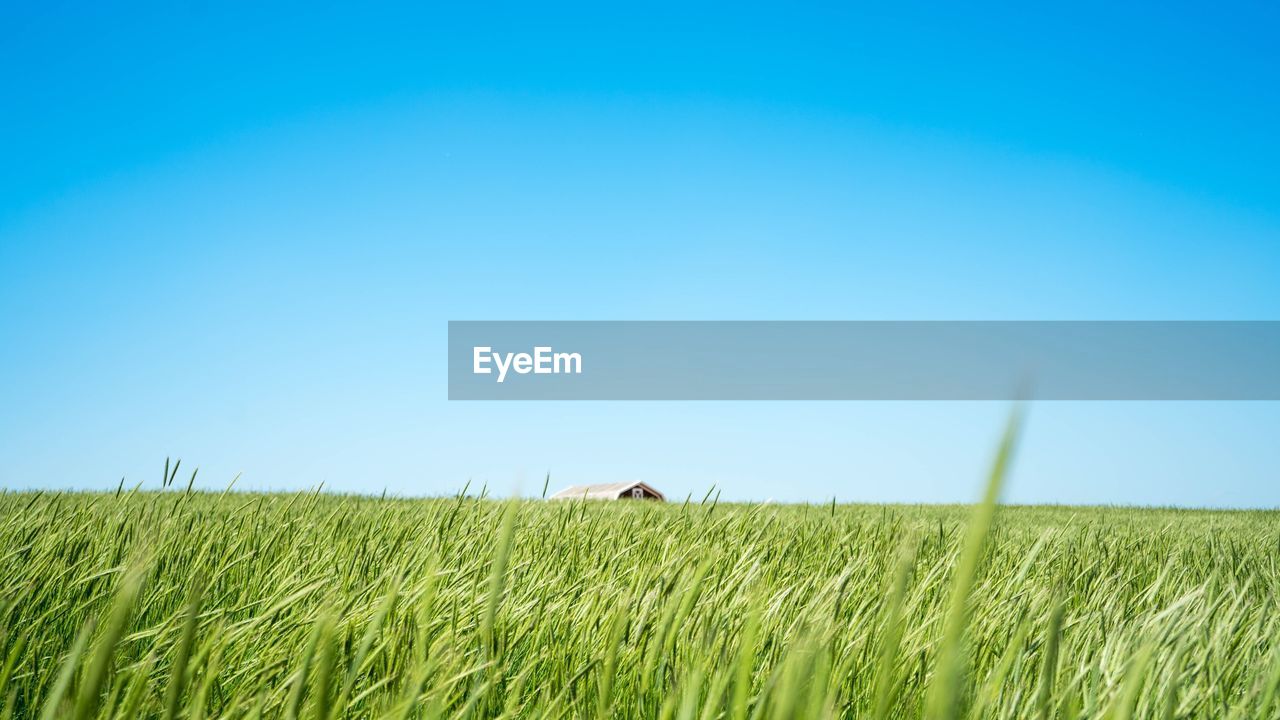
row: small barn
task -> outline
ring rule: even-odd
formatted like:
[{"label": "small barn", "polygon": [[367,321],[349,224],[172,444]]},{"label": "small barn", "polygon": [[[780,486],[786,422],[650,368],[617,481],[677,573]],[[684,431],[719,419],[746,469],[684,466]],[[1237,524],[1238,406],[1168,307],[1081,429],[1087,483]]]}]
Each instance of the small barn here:
[{"label": "small barn", "polygon": [[648,500],[665,501],[665,495],[645,482],[631,482],[570,486],[552,495],[550,499],[636,500]]}]

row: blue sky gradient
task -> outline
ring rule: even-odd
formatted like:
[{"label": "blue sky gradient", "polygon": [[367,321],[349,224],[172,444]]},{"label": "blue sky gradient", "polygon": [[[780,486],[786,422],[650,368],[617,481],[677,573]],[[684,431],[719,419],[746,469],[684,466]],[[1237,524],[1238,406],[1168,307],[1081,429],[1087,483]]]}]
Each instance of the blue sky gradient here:
[{"label": "blue sky gradient", "polygon": [[[548,468],[556,485],[641,478],[678,497],[718,484],[728,499],[954,501],[972,498],[1008,408],[994,403],[460,404],[444,400],[447,319],[1280,319],[1280,52],[1273,41],[1280,13],[1273,5],[1030,8],[1015,4],[946,9],[919,5],[753,7],[734,4],[647,6],[625,15],[599,6],[491,7],[471,15],[407,5],[366,13],[300,4],[294,7],[160,6],[124,11],[66,5],[0,9],[0,157],[0,487],[114,488],[121,476],[154,484],[167,454],[201,467],[200,485],[219,488],[243,470],[241,486],[435,494],[486,483],[496,492],[539,492]],[[1042,403],[1031,407],[1010,501],[1280,507],[1280,408],[1274,403]]]}]

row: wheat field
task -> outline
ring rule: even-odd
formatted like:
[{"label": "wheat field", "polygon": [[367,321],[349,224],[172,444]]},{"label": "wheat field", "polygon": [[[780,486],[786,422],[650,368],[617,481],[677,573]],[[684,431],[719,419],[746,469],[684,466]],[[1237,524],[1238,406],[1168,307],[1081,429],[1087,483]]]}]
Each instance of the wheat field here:
[{"label": "wheat field", "polygon": [[94,493],[0,494],[0,697],[5,718],[411,718],[514,717],[725,718],[1280,718],[1280,513],[994,506],[997,470],[985,501],[975,506],[740,505],[695,499],[685,503],[496,501],[476,498],[392,499],[325,494],[221,494],[184,491],[169,473],[163,489]]}]

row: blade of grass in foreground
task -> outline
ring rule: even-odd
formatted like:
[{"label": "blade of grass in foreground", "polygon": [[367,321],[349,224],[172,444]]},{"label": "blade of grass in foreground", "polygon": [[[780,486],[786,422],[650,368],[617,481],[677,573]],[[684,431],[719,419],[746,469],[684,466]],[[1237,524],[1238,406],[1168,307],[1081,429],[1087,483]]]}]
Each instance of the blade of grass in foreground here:
[{"label": "blade of grass in foreground", "polygon": [[323,622],[316,622],[310,636],[305,650],[300,660],[300,666],[294,678],[284,717],[288,720],[297,720],[306,694],[306,689],[308,678],[321,638]]},{"label": "blade of grass in foreground", "polygon": [[1016,408],[1009,420],[991,469],[982,502],[974,508],[966,532],[952,586],[950,601],[934,674],[927,695],[925,717],[935,720],[953,720],[960,714],[965,669],[965,633],[969,620],[968,600],[972,590],[991,526],[1000,491],[1006,476],[1020,426],[1020,413]]},{"label": "blade of grass in foreground", "polygon": [[598,689],[597,716],[601,718],[612,717],[612,694],[617,668],[618,650],[627,627],[627,616],[631,603],[628,599],[619,603],[618,608],[611,616],[605,649],[605,658],[600,671]]},{"label": "blade of grass in foreground", "polygon": [[[518,509],[517,500],[507,500],[501,517],[495,553],[491,562],[489,587],[480,632],[482,658],[490,665],[496,666],[496,660],[501,656],[501,644],[495,634],[497,615],[505,591],[506,577],[515,531],[515,522]],[[487,703],[490,699],[490,692],[494,690],[499,672],[486,670],[487,677],[478,678],[481,684],[467,703],[468,710],[464,713],[459,713],[459,718],[468,716],[477,703]],[[482,714],[489,714],[486,706],[481,704]]]},{"label": "blade of grass in foreground", "polygon": [[177,648],[170,675],[170,682],[166,699],[165,720],[172,720],[177,717],[185,685],[185,675],[199,622],[199,615],[203,589],[203,580],[197,580],[192,587],[186,610],[186,615],[181,638]]},{"label": "blade of grass in foreground", "polygon": [[891,588],[885,605],[884,620],[875,678],[875,707],[873,717],[879,720],[888,718],[893,701],[898,672],[897,668],[903,627],[903,605],[918,546],[918,539],[913,537],[905,540],[901,546]]},{"label": "blade of grass in foreground", "polygon": [[335,633],[337,618],[328,612],[326,612],[319,617],[317,632],[319,651],[313,693],[313,703],[311,717],[315,720],[326,720],[330,717],[332,705],[332,674],[336,660]]},{"label": "blade of grass in foreground", "polygon": [[399,595],[399,579],[393,579],[372,619],[368,623],[346,673],[335,708],[338,715],[345,713],[357,680],[374,643],[381,632],[385,619],[391,612]]},{"label": "blade of grass in foreground", "polygon": [[141,566],[136,566],[125,572],[98,645],[79,690],[73,718],[84,720],[95,715],[101,700],[102,689],[109,673],[116,646],[123,634],[142,580]]},{"label": "blade of grass in foreground", "polygon": [[1064,610],[1064,602],[1059,596],[1055,601],[1051,613],[1045,639],[1041,681],[1036,701],[1037,707],[1037,717],[1041,720],[1049,720],[1052,712],[1051,696],[1057,669],[1057,659],[1061,635]]},{"label": "blade of grass in foreground", "polygon": [[757,637],[760,628],[762,610],[758,604],[752,603],[746,617],[743,630],[740,635],[739,648],[735,668],[736,672],[732,697],[732,720],[746,720],[751,688],[751,679],[755,661]]},{"label": "blade of grass in foreground", "polygon": [[69,688],[80,658],[93,632],[94,623],[91,619],[82,629],[64,660],[62,666],[51,690],[47,696],[41,716],[41,720],[54,720],[60,716],[63,699]]},{"label": "blade of grass in foreground", "polygon": [[505,579],[514,533],[515,518],[518,507],[515,501],[508,501],[501,517],[497,546],[494,558],[491,565],[491,572],[487,600],[480,633],[484,646],[484,651],[488,657],[496,650],[494,638],[494,625],[505,587]]}]

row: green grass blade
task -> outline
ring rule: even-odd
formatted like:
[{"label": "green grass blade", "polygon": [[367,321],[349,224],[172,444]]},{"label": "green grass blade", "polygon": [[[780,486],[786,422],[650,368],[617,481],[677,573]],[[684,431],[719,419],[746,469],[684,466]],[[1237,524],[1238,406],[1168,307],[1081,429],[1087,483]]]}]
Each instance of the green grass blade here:
[{"label": "green grass blade", "polygon": [[1020,416],[1017,410],[1012,414],[998,448],[988,479],[982,500],[973,510],[968,524],[951,588],[950,601],[935,669],[926,701],[926,717],[932,720],[953,720],[961,714],[965,668],[965,632],[969,623],[969,601],[994,517],[997,501],[1010,465],[1020,425]]}]

